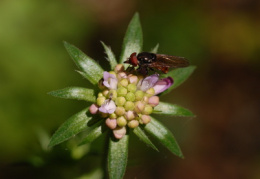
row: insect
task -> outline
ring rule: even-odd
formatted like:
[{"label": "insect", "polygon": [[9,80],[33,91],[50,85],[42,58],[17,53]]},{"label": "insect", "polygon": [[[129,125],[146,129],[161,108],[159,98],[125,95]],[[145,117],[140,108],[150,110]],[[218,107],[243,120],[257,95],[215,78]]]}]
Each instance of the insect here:
[{"label": "insect", "polygon": [[134,67],[138,66],[138,67],[137,71],[142,74],[145,75],[149,74],[148,73],[148,70],[159,70],[163,72],[164,73],[168,73],[169,68],[176,68],[185,67],[189,66],[189,62],[186,58],[182,57],[168,55],[162,54],[157,54],[146,52],[142,52],[137,55],[135,52],[131,54],[127,61],[123,62],[126,63],[127,63],[133,66]]}]

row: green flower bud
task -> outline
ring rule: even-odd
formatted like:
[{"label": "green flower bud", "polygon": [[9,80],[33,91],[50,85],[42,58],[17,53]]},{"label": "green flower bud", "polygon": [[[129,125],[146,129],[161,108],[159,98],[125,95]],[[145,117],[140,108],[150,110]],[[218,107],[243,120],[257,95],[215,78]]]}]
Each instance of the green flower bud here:
[{"label": "green flower bud", "polygon": [[116,75],[115,71],[110,71],[109,73],[114,75],[116,78]]},{"label": "green flower bud", "polygon": [[103,96],[99,97],[97,99],[97,105],[100,106],[105,102],[106,98]]},{"label": "green flower bud", "polygon": [[116,66],[114,70],[117,74],[118,73],[124,71],[124,65],[123,64],[120,64],[116,65]]},{"label": "green flower bud", "polygon": [[125,105],[124,106],[125,110],[130,111],[128,110],[133,110],[135,107],[134,103],[131,101],[126,101]]},{"label": "green flower bud", "polygon": [[117,125],[121,127],[125,126],[127,123],[127,121],[124,116],[121,116],[117,118]]},{"label": "green flower bud", "polygon": [[152,113],[153,112],[153,108],[149,105],[145,105],[144,110],[143,109],[142,114],[144,114],[148,115]]},{"label": "green flower bud", "polygon": [[124,105],[126,101],[125,97],[119,97],[115,100],[115,104],[118,106],[123,106]]},{"label": "green flower bud", "polygon": [[135,101],[135,97],[134,93],[130,92],[128,93],[127,93],[125,98],[126,98],[127,101]]},{"label": "green flower bud", "polygon": [[138,90],[135,92],[135,97],[137,102],[138,101],[142,100],[143,96],[144,96],[144,92],[140,90]]},{"label": "green flower bud", "polygon": [[107,96],[109,92],[110,91],[106,89],[106,91],[105,89],[102,93],[104,97],[108,97]]},{"label": "green flower bud", "polygon": [[127,86],[127,90],[130,92],[134,92],[133,93],[135,92],[137,88],[135,84],[130,84]]},{"label": "green flower bud", "polygon": [[136,103],[135,101],[135,106],[134,110],[136,113],[140,113],[144,110],[145,106],[145,104],[141,101],[137,101]]},{"label": "green flower bud", "polygon": [[131,84],[137,84],[138,80],[138,77],[132,74],[130,74],[129,76],[128,74],[128,79]]},{"label": "green flower bud", "polygon": [[103,95],[100,91],[98,94],[98,97],[102,97]]},{"label": "green flower bud", "polygon": [[153,96],[155,93],[155,92],[154,88],[151,88],[146,91],[146,95],[149,97]]},{"label": "green flower bud", "polygon": [[114,113],[113,113],[109,115],[109,118],[114,119],[118,118],[116,117],[118,116]]},{"label": "green flower bud", "polygon": [[127,93],[127,89],[123,87],[119,87],[117,90],[117,95],[119,96],[123,96],[124,97]]},{"label": "green flower bud", "polygon": [[119,82],[119,86],[127,87],[128,84],[128,80],[127,79],[123,79]]},{"label": "green flower bud", "polygon": [[110,90],[108,94],[108,97],[111,98],[113,99],[111,100],[116,100],[117,96],[117,91],[115,90]]},{"label": "green flower bud", "polygon": [[127,125],[128,125],[129,128],[136,128],[139,124],[140,123],[136,120],[132,120],[130,121],[129,121]]},{"label": "green flower bud", "polygon": [[117,116],[121,116],[125,114],[125,108],[124,107],[120,107],[120,106],[116,108],[115,113]]},{"label": "green flower bud", "polygon": [[148,103],[149,99],[149,97],[148,96],[144,96],[143,98],[143,102],[146,103]]}]

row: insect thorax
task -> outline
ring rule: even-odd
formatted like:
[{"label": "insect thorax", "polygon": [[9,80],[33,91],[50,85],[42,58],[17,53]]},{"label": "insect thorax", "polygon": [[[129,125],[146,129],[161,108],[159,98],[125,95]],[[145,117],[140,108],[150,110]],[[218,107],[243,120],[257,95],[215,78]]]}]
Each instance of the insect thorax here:
[{"label": "insect thorax", "polygon": [[144,64],[148,64],[156,61],[156,55],[152,53],[144,52],[140,53],[139,53],[137,57],[138,60],[141,65]]}]

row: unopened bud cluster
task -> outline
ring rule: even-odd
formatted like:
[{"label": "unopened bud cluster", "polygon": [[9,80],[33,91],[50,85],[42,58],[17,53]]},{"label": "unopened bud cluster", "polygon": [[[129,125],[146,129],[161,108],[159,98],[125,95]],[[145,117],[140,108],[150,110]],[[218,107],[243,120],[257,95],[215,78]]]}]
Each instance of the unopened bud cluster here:
[{"label": "unopened bud cluster", "polygon": [[110,71],[109,74],[104,74],[104,78],[99,81],[99,87],[102,91],[97,94],[96,104],[92,104],[89,109],[92,114],[99,114],[106,119],[105,122],[108,127],[113,130],[115,138],[119,139],[123,137],[126,133],[126,127],[135,128],[139,126],[139,124],[148,124],[151,120],[150,114],[153,112],[153,108],[159,104],[159,97],[155,96],[155,91],[153,87],[150,88],[144,91],[140,88],[144,76],[137,76],[129,73],[124,70],[124,66],[122,64],[118,64],[115,68],[114,71]]}]

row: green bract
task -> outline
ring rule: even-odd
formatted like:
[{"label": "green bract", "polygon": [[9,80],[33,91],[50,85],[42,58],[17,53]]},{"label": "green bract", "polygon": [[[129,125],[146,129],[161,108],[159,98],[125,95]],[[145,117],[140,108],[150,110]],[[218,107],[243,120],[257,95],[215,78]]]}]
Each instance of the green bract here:
[{"label": "green bract", "polygon": [[[144,77],[134,75],[125,71],[127,65],[122,63],[134,52],[141,53],[143,40],[141,25],[139,20],[139,16],[136,12],[129,25],[123,43],[123,49],[119,60],[120,64],[117,64],[117,61],[111,49],[101,42],[105,50],[112,71],[106,73],[99,64],[74,46],[66,42],[64,44],[68,52],[80,70],[79,73],[94,85],[99,87],[99,92],[94,90],[81,87],[70,87],[48,93],[56,97],[71,99],[83,100],[94,103],[80,112],[74,115],[62,124],[60,128],[54,133],[48,147],[52,147],[73,137],[84,130],[84,138],[79,145],[87,144],[93,141],[109,130],[113,130],[113,132],[109,132],[108,153],[107,157],[109,177],[112,179],[118,179],[123,178],[125,171],[127,162],[129,134],[135,134],[139,139],[152,148],[158,151],[157,147],[153,144],[147,133],[154,139],[157,140],[174,154],[180,157],[183,157],[181,150],[172,133],[162,123],[149,115],[158,114],[168,116],[195,117],[189,110],[176,105],[160,102],[158,97],[154,96],[155,92],[153,87],[143,90],[138,89],[138,84]],[[162,76],[164,77],[171,76],[174,80],[174,84],[161,94],[164,95],[181,84],[191,75],[195,68],[193,65],[189,67],[173,70]],[[151,51],[155,54],[158,49],[158,45]],[[104,112],[100,109],[106,105],[107,112]],[[111,85],[110,87],[104,86],[105,81]],[[104,80],[105,73],[110,78]],[[116,80],[116,85],[114,85],[113,80]],[[129,133],[130,130],[134,131]]]}]

